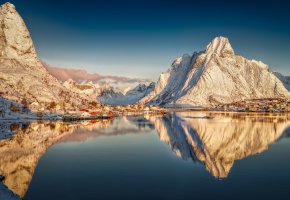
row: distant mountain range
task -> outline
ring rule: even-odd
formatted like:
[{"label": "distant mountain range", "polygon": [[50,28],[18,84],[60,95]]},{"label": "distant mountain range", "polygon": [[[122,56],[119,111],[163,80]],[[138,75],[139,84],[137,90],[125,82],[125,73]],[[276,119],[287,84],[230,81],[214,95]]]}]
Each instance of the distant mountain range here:
[{"label": "distant mountain range", "polygon": [[[71,79],[63,82],[63,86],[72,92],[80,94],[89,96],[104,104],[115,105],[125,105],[134,104],[147,95],[154,89],[155,83],[151,82],[150,84],[145,84],[136,82],[131,84],[131,87],[127,88],[127,90],[121,90],[112,83],[93,83],[92,81],[79,83]],[[137,85],[134,87],[132,86]]]},{"label": "distant mountain range", "polygon": [[44,62],[42,62],[43,65],[51,75],[57,78],[60,82],[64,82],[70,79],[75,81],[81,84],[86,84],[89,82],[100,85],[101,86],[107,84],[108,84],[113,87],[116,91],[124,93],[140,84],[144,84],[147,85],[151,83],[152,81],[148,79],[133,78],[118,76],[107,75],[103,75],[95,73],[88,73],[86,70],[82,69],[75,69],[58,67],[52,66]]},{"label": "distant mountain range", "polygon": [[153,82],[148,85],[142,84],[137,85],[136,87],[128,91],[124,94],[119,92],[115,92],[113,88],[107,88],[102,91],[101,92],[98,96],[97,99],[99,102],[106,104],[115,105],[128,105],[133,104],[137,102],[146,96],[153,91],[153,90],[155,86],[155,82],[154,84]]}]

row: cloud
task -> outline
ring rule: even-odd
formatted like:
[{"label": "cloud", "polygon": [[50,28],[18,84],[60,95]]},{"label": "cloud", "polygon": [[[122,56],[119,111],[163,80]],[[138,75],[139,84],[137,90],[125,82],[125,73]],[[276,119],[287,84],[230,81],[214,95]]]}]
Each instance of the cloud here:
[{"label": "cloud", "polygon": [[104,80],[109,79],[119,82],[126,83],[146,82],[150,82],[152,80],[144,79],[132,78],[119,76],[107,75],[101,75],[97,73],[88,73],[86,70],[82,69],[73,69],[58,67],[49,65],[49,64],[42,61],[43,66],[44,66],[51,75],[55,77],[60,81],[65,81],[69,79],[71,79],[77,81],[91,81],[95,82]]}]

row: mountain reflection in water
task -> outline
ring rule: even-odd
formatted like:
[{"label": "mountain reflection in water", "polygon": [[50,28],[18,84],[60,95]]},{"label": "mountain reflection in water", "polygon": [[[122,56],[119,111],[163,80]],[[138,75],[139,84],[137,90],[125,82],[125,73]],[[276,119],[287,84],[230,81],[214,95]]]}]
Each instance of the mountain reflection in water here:
[{"label": "mountain reflection in water", "polygon": [[191,159],[197,162],[201,162],[214,177],[222,178],[226,178],[235,161],[257,153],[260,153],[266,150],[270,144],[272,144],[280,138],[289,134],[290,116],[287,114],[268,114],[246,113],[227,113],[193,112],[189,113],[185,112],[182,112],[162,117],[152,117],[148,119],[153,122],[160,139],[168,144],[176,155],[185,159]]},{"label": "mountain reflection in water", "polygon": [[196,162],[203,164],[206,168],[214,177],[221,178],[227,177],[235,161],[239,160],[251,155],[263,152],[272,144],[282,138],[287,137],[289,133],[290,117],[288,114],[271,114],[237,113],[199,112],[180,112],[178,113],[173,113],[162,116],[146,116],[146,118],[135,117],[129,118],[124,117],[115,119],[111,121],[87,121],[69,124],[61,122],[44,122],[6,123],[1,125],[1,134],[10,132],[9,137],[0,141],[0,175],[5,176],[4,184],[12,191],[22,197],[25,195],[33,176],[35,169],[40,158],[49,147],[57,143],[80,142],[93,138],[104,136],[115,136],[117,135],[146,133],[155,128],[160,140],[166,142],[171,148],[175,155],[186,160],[190,159]]}]

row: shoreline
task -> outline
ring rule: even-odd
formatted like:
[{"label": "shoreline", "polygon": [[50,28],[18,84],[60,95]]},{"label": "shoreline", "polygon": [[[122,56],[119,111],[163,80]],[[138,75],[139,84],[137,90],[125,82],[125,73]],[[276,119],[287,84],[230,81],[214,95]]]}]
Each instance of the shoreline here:
[{"label": "shoreline", "polygon": [[20,115],[16,116],[18,117],[4,118],[0,118],[0,122],[19,121],[27,122],[32,121],[61,121],[65,122],[76,121],[97,120],[110,120],[116,117],[137,117],[149,115],[162,115],[173,112],[199,112],[220,113],[228,113],[261,114],[286,114],[290,113],[290,111],[262,111],[230,110],[212,110],[208,108],[165,108],[161,111],[149,112],[130,112],[126,113],[126,112],[121,113],[112,115],[104,115],[92,116],[70,115],[66,115],[54,113],[50,118],[50,116],[42,117],[37,117],[32,115],[26,114],[22,116]]}]

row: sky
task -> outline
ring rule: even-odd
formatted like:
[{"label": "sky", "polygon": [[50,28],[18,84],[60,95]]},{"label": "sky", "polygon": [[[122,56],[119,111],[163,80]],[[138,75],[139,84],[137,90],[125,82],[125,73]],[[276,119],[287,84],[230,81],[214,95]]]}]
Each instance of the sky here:
[{"label": "sky", "polygon": [[290,76],[290,3],[277,0],[272,2],[268,1],[225,1],[221,1],[157,0],[136,1],[128,0],[123,1],[103,0],[96,1],[90,0],[72,0],[68,1],[54,0],[10,0],[23,18],[30,32],[40,58],[51,65],[68,68],[79,68],[106,75],[116,75],[157,80],[161,72],[167,70],[174,59],[184,54],[204,50],[209,42],[216,36],[228,37],[236,53],[251,59],[260,60],[269,65],[272,70],[280,72]]}]

